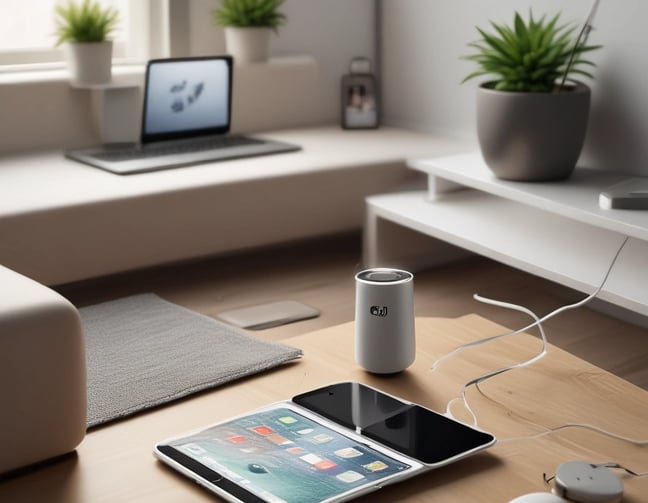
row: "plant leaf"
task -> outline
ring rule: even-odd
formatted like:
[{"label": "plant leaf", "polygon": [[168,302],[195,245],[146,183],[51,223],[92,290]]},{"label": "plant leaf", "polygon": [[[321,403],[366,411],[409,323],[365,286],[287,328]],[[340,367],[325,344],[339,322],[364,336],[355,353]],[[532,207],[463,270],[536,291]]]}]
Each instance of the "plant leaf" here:
[{"label": "plant leaf", "polygon": [[569,81],[571,73],[592,78],[590,73],[582,69],[582,66],[595,67],[593,63],[582,57],[583,53],[599,49],[601,45],[592,45],[575,47],[574,32],[576,27],[572,24],[559,24],[560,12],[548,18],[545,14],[537,20],[530,9],[528,18],[526,22],[518,12],[514,13],[513,22],[511,26],[490,21],[493,32],[489,33],[477,26],[476,28],[482,39],[467,44],[476,52],[461,58],[474,62],[478,66],[477,70],[470,73],[462,82],[484,75],[490,75],[496,80],[492,88],[512,91],[541,92],[552,92],[556,82],[565,76]]}]

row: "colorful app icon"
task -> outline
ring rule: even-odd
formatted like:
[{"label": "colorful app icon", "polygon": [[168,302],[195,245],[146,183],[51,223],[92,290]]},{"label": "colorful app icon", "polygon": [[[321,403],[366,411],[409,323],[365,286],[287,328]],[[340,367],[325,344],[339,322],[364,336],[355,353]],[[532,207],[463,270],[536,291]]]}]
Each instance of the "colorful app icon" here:
[{"label": "colorful app icon", "polygon": [[271,441],[277,445],[287,445],[295,443],[293,442],[287,438],[279,434],[275,433],[266,436],[267,440]]},{"label": "colorful app icon", "polygon": [[344,472],[337,475],[336,478],[346,483],[351,483],[356,482],[364,478],[364,475],[354,471],[349,470]]},{"label": "colorful app icon", "polygon": [[381,471],[388,468],[388,465],[383,462],[379,460],[377,460],[373,462],[368,464],[363,465],[363,467],[369,471],[374,472]]},{"label": "colorful app icon", "polygon": [[243,441],[244,443],[247,439],[248,438],[242,435],[233,435],[235,436],[228,437],[227,440],[232,443],[237,444],[243,443]]},{"label": "colorful app icon", "polygon": [[298,421],[295,417],[291,416],[283,416],[285,417],[280,417],[279,420],[281,422],[284,424],[292,424],[297,422]]},{"label": "colorful app icon", "polygon": [[346,448],[339,449],[333,452],[338,456],[347,459],[362,456],[362,452],[352,447],[348,447]]},{"label": "colorful app icon", "polygon": [[320,470],[329,470],[334,468],[338,466],[336,463],[330,460],[326,459],[323,459],[317,463],[313,465]]},{"label": "colorful app icon", "polygon": [[330,441],[333,440],[333,437],[327,434],[323,433],[315,435],[310,439],[314,442],[317,443],[325,443]]},{"label": "colorful app icon", "polygon": [[310,453],[302,456],[300,456],[300,459],[312,465],[314,465],[322,461],[322,458],[314,454]]},{"label": "colorful app icon", "polygon": [[254,427],[250,429],[261,436],[266,436],[276,432],[275,431],[269,427],[264,425]]},{"label": "colorful app icon", "polygon": [[292,454],[299,454],[305,451],[303,448],[299,447],[291,447],[286,449],[286,452],[288,452]]}]

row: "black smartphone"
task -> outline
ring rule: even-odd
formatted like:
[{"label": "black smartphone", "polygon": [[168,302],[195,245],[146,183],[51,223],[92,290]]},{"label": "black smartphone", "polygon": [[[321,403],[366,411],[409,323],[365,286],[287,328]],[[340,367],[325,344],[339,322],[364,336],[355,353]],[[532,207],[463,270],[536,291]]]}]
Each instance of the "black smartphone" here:
[{"label": "black smartphone", "polygon": [[307,392],[293,397],[293,402],[313,412],[407,456],[415,459],[426,465],[444,464],[475,453],[495,443],[495,436],[459,422],[435,411],[393,396],[358,382],[342,382]]}]

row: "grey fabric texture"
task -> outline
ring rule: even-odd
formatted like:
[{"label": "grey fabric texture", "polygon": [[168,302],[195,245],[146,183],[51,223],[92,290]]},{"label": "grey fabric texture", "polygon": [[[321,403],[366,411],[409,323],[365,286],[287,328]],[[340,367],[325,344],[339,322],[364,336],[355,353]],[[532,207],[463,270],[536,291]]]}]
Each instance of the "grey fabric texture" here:
[{"label": "grey fabric texture", "polygon": [[153,294],[142,294],[81,308],[80,313],[86,340],[88,403],[88,428],[116,419],[246,376],[272,368],[302,356],[301,350],[281,344],[268,342],[251,336],[236,328],[164,300]]}]

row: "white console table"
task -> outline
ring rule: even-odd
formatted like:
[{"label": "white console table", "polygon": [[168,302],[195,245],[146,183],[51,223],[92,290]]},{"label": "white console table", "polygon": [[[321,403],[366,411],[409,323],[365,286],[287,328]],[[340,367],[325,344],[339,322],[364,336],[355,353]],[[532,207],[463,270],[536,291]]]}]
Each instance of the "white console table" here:
[{"label": "white console table", "polygon": [[591,293],[600,285],[615,254],[625,237],[629,238],[600,294],[600,299],[648,317],[648,211],[604,210],[598,207],[598,197],[601,190],[621,181],[625,177],[586,169],[577,169],[569,180],[543,183],[508,182],[497,179],[489,172],[478,151],[464,154],[430,159],[410,160],[407,165],[428,175],[428,190],[387,194],[367,198],[367,220],[365,230],[365,261],[368,266],[403,264],[394,250],[401,250],[415,267],[438,264],[448,260],[447,253],[425,250],[417,254],[398,234],[401,226],[434,238],[435,246],[443,242],[490,258],[583,292]]},{"label": "white console table", "polygon": [[55,285],[156,265],[199,258],[361,229],[364,218],[364,200],[367,195],[425,186],[424,176],[407,168],[405,164],[408,155],[431,157],[465,151],[466,143],[395,128],[346,131],[337,125],[268,132],[263,136],[300,145],[300,152],[225,161],[147,173],[119,176],[66,159],[60,150],[0,156],[0,264],[47,285]]}]

